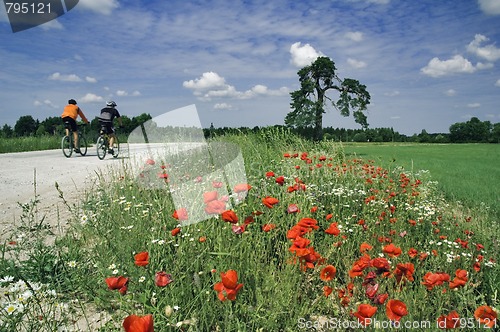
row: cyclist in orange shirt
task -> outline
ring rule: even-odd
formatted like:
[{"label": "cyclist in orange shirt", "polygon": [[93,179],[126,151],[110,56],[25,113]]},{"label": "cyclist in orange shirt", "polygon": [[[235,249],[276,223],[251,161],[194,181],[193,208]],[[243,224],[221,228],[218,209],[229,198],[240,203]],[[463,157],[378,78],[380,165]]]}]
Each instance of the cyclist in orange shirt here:
[{"label": "cyclist in orange shirt", "polygon": [[[75,152],[79,153],[78,148],[79,144],[78,143],[78,130],[76,120],[79,116],[87,125],[89,122],[79,107],[74,99],[70,99],[67,106],[64,107],[64,110],[61,116],[64,123],[68,123],[70,127],[73,134],[73,140],[74,144]],[[69,136],[69,128],[66,127],[66,135]]]}]

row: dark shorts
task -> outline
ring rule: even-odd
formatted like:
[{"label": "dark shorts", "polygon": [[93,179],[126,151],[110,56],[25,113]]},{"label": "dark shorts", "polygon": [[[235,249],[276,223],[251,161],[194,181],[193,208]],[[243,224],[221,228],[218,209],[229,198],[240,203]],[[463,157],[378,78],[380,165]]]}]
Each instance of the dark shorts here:
[{"label": "dark shorts", "polygon": [[65,128],[69,129],[72,131],[77,131],[77,124],[75,120],[73,118],[69,117],[66,117],[62,118],[63,122],[64,122]]},{"label": "dark shorts", "polygon": [[114,130],[113,125],[111,122],[102,122],[101,120],[101,132],[109,135],[110,134],[114,134]]}]

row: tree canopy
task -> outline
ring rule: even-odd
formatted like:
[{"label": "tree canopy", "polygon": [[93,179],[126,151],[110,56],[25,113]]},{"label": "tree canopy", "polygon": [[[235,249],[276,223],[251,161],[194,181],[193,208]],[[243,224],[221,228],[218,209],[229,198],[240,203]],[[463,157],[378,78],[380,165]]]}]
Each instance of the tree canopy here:
[{"label": "tree canopy", "polygon": [[[356,123],[360,123],[363,128],[368,128],[367,118],[364,112],[370,102],[370,95],[363,84],[356,80],[348,78],[341,79],[337,76],[335,64],[329,57],[319,57],[310,65],[306,66],[298,71],[300,86],[301,89],[291,92],[292,103],[291,101],[292,112],[288,113],[285,119],[285,125],[295,127],[313,127],[314,131],[313,140],[321,140],[323,137],[323,115],[328,101],[333,107],[339,111],[342,116],[348,116],[352,113]],[[334,99],[327,94],[331,90],[338,92],[338,98]]]}]

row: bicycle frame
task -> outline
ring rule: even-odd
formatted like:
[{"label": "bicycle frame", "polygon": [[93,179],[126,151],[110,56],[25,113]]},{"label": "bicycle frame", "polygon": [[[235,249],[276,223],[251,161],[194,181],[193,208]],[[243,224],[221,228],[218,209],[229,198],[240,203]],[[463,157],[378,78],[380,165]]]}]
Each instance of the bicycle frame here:
[{"label": "bicycle frame", "polygon": [[75,147],[73,135],[74,132],[71,129],[69,123],[65,122],[65,131],[67,130],[68,134],[63,136],[61,143],[61,147],[63,151],[64,156],[68,158],[72,157],[73,149],[78,149],[81,156],[85,156],[87,152],[87,142],[85,137],[81,131],[81,125],[77,125],[78,147]]}]

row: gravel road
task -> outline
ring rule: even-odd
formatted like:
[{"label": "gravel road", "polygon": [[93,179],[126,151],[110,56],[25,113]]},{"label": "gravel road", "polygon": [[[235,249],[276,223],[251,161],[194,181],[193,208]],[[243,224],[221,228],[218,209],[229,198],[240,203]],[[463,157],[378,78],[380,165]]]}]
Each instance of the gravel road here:
[{"label": "gravel road", "polygon": [[114,167],[120,167],[124,161],[128,159],[125,152],[115,159],[108,155],[104,160],[99,160],[94,147],[89,147],[86,157],[73,153],[72,158],[66,158],[60,149],[54,150],[0,154],[0,238],[2,242],[7,239],[19,223],[22,210],[18,203],[24,204],[28,203],[35,198],[35,191],[40,202],[38,206],[40,217],[46,216],[46,220],[57,234],[61,231],[68,219],[68,211],[63,202],[55,185],[56,181],[64,194],[65,199],[71,204],[78,203],[78,193],[84,192],[93,182],[96,177],[96,172],[110,170]]}]

